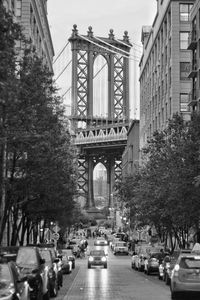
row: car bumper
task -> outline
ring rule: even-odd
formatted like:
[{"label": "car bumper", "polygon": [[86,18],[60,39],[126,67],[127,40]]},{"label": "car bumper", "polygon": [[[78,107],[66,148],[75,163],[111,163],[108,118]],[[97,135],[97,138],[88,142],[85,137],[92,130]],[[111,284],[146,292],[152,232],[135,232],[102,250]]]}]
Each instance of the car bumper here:
[{"label": "car bumper", "polygon": [[200,281],[199,283],[195,282],[197,283],[186,282],[182,282],[177,279],[176,280],[172,279],[171,280],[171,290],[174,292],[200,292]]}]

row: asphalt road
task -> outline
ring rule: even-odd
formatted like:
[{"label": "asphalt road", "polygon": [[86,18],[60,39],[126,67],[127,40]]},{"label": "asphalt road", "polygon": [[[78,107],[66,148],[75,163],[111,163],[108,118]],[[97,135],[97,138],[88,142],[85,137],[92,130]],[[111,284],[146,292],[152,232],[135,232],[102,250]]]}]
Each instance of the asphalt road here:
[{"label": "asphalt road", "polygon": [[[149,276],[141,272],[136,271],[131,268],[131,256],[114,256],[109,247],[103,247],[108,254],[108,268],[106,269],[99,267],[93,267],[90,269],[87,268],[87,257],[80,259],[76,259],[76,267],[70,275],[65,275],[63,285],[56,299],[57,300],[132,300],[167,300],[171,299],[169,286],[168,288],[163,281],[160,281],[156,275],[151,275]],[[194,300],[193,296],[190,296],[179,299],[190,300]],[[102,248],[93,246],[93,240],[89,241],[90,248]]]}]

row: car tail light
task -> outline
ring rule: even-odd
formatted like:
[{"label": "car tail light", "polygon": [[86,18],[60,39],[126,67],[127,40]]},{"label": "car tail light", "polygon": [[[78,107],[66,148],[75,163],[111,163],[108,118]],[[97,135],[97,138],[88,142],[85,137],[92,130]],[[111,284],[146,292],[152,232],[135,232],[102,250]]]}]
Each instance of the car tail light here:
[{"label": "car tail light", "polygon": [[173,272],[172,275],[177,276],[178,276],[178,274],[180,267],[178,264],[176,264],[172,272]]}]

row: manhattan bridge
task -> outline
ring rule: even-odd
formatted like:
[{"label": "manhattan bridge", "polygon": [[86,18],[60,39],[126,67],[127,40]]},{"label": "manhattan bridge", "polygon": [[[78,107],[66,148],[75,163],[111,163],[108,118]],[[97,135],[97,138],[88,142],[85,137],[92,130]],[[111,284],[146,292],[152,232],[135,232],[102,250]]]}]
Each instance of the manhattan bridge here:
[{"label": "manhattan bridge", "polygon": [[[130,42],[127,30],[125,31],[122,39],[116,39],[112,28],[107,37],[99,37],[95,36],[91,26],[88,28],[87,35],[80,34],[76,25],[74,25],[68,41],[53,62],[55,81],[58,86],[65,105],[67,114],[73,134],[72,139],[74,146],[76,146],[78,155],[78,179],[79,201],[84,208],[89,209],[96,207],[100,208],[113,206],[113,196],[115,183],[120,180],[122,169],[122,155],[127,143],[127,134],[130,123],[130,93],[129,89],[130,71],[130,61],[132,60],[135,64],[139,62],[139,58],[141,54],[141,47],[135,44],[135,48]],[[99,166],[100,179],[105,179],[104,186],[101,190],[102,195],[98,195],[96,186],[95,173]],[[134,54],[130,54],[133,48],[135,49]],[[97,183],[101,186],[101,180]]]}]

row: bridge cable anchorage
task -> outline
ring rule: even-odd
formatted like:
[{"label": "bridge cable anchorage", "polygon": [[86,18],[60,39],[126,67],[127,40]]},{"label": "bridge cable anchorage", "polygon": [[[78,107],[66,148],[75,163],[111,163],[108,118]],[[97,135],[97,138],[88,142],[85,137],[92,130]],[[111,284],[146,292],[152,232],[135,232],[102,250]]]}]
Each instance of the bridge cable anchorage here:
[{"label": "bridge cable anchorage", "polygon": [[55,63],[64,51],[69,44],[69,42],[66,43],[66,44],[57,56],[55,60],[54,59],[53,64]]},{"label": "bridge cable anchorage", "polygon": [[56,82],[59,78],[64,72],[72,62],[72,59],[71,59],[61,72],[56,78],[55,80]]},{"label": "bridge cable anchorage", "polygon": [[[135,59],[133,59],[129,56],[127,56],[123,54],[119,53],[108,48],[100,45],[83,36],[78,34],[77,34],[78,36],[87,41],[99,47],[100,48],[101,48],[113,54],[120,55],[123,57],[127,58],[131,60],[133,60],[139,62],[140,61],[134,58]],[[109,44],[110,48],[111,47],[113,46]],[[120,51],[122,50],[120,49],[119,49]]]}]

